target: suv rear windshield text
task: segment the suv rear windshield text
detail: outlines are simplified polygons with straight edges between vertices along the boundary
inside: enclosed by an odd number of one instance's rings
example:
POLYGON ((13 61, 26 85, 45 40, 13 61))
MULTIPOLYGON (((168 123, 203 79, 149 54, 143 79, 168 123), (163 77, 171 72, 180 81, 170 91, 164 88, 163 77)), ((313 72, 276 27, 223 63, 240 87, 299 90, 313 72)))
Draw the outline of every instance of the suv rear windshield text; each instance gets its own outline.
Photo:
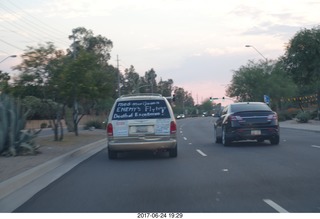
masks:
POLYGON ((135 101, 129 100, 131 101, 121 101, 117 102, 112 118, 114 120, 140 119, 165 118, 170 118, 169 110, 168 109, 165 101, 163 100, 133 100, 135 101))

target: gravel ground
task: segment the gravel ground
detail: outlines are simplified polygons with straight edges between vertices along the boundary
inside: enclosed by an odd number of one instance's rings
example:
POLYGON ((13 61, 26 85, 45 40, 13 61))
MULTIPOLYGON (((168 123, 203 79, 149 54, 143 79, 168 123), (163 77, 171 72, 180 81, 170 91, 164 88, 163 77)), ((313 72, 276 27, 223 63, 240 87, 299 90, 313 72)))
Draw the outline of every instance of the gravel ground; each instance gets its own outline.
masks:
POLYGON ((0 156, 0 183, 25 171, 50 160, 66 153, 82 146, 98 141, 106 138, 105 130, 99 130, 98 129, 91 131, 81 131, 78 136, 75 136, 74 133, 65 133, 64 140, 60 142, 53 140, 53 136, 45 137, 38 137, 36 141, 40 145, 39 152, 41 152, 36 155, 31 155, 11 157, 6 157, 0 156))

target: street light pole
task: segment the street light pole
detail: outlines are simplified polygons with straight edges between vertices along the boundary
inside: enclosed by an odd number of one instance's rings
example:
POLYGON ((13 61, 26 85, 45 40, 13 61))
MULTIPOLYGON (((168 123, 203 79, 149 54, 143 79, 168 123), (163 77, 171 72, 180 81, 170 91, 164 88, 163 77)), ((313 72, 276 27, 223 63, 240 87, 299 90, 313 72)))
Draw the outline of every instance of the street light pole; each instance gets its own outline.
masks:
POLYGON ((268 61, 266 57, 261 54, 263 53, 261 53, 252 45, 245 45, 245 47, 251 47, 258 53, 266 60, 266 63, 268 61))
POLYGON ((0 63, 4 62, 5 60, 9 58, 14 58, 18 56, 16 55, 11 55, 7 57, 0 61, 0 63))

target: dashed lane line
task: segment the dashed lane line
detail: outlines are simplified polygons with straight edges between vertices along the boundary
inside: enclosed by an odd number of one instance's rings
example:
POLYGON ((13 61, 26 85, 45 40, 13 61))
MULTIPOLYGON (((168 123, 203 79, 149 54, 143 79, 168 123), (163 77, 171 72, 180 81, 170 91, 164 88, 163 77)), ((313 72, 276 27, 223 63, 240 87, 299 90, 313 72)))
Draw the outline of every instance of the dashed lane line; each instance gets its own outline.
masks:
POLYGON ((264 199, 262 200, 274 209, 280 213, 289 213, 289 212, 276 203, 269 199, 264 199))
POLYGON ((311 145, 311 147, 318 148, 320 149, 320 146, 316 145, 311 145))
POLYGON ((201 155, 205 157, 208 156, 206 154, 199 149, 195 150, 201 155))

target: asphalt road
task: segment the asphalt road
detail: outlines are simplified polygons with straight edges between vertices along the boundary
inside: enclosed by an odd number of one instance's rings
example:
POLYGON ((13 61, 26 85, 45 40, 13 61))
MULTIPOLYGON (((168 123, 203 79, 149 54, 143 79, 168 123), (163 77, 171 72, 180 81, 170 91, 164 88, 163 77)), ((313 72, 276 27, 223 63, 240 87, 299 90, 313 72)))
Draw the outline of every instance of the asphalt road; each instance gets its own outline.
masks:
POLYGON ((320 142, 319 133, 310 131, 303 131, 281 128, 281 144, 272 147, 267 141, 263 143, 251 142, 242 142, 226 147, 220 144, 215 144, 213 138, 213 117, 178 120, 178 158, 169 158, 167 154, 131 153, 122 155, 118 160, 109 160, 105 150, 100 152, 80 164, 72 170, 41 191, 14 212, 135 212, 192 212, 197 213, 206 212, 210 213, 223 212, 320 212, 320 142))

